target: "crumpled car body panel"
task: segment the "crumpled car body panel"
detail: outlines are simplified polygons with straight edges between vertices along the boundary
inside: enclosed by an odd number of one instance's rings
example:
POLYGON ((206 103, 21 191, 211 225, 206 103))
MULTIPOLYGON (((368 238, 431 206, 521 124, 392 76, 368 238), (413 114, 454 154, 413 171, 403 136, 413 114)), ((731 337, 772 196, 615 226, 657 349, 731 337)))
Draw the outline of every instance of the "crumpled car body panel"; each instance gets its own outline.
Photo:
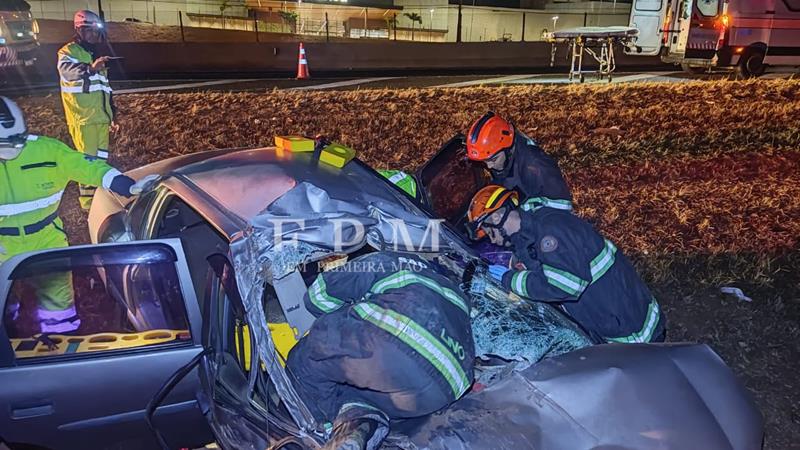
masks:
POLYGON ((585 348, 542 361, 529 367, 500 374, 484 389, 470 393, 449 408, 424 419, 405 423, 397 428, 391 442, 396 448, 435 450, 478 449, 657 449, 727 449, 746 450, 762 448, 762 419, 751 397, 724 362, 706 345, 684 344, 607 344, 585 348))

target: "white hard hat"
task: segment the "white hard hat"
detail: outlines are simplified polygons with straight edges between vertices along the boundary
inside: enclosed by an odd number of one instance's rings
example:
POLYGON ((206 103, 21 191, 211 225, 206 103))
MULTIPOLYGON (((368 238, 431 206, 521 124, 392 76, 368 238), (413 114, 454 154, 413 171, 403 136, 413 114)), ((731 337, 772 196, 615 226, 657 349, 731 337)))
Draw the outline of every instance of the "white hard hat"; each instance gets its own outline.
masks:
POLYGON ((11 142, 19 139, 24 140, 27 136, 27 129, 24 120, 23 113, 16 103, 7 97, 0 96, 0 146, 10 146, 11 142))
POLYGON ((85 27, 96 28, 103 28, 102 20, 97 14, 89 10, 79 10, 74 14, 73 23, 75 30, 85 27))

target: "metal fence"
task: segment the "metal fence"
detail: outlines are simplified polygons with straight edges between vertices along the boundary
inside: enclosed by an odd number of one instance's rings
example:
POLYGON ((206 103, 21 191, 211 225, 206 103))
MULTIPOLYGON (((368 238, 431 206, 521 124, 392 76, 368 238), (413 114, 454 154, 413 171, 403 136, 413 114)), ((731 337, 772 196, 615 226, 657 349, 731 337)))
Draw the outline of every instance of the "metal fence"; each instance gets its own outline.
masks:
MULTIPOLYGON (((374 19, 375 9, 359 8, 345 8, 327 9, 323 6, 303 4, 299 7, 290 9, 288 14, 250 10, 243 1, 224 1, 101 0, 105 19, 111 22, 136 22, 146 24, 275 33, 336 38, 412 40, 426 42, 455 42, 459 40, 459 7, 454 5, 435 7, 427 5, 403 5, 402 10, 385 10, 380 19, 374 19)), ((461 10, 460 42, 512 41, 541 41, 546 32, 580 26, 627 25, 631 4, 612 2, 593 2, 591 11, 562 9, 532 10, 464 6, 461 10)), ((29 0, 35 18, 70 20, 74 11, 89 7, 97 11, 97 0, 29 0)))

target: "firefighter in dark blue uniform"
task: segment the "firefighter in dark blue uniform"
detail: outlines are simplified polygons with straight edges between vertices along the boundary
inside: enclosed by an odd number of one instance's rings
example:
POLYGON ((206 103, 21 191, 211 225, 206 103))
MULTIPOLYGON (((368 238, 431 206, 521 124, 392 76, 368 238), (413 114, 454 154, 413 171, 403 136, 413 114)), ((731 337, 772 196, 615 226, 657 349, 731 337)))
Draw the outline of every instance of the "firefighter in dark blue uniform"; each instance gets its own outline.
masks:
POLYGON ((318 318, 309 332, 288 354, 287 367, 298 393, 319 421, 330 425, 334 433, 329 447, 338 448, 350 439, 366 438, 366 448, 377 448, 387 432, 392 420, 424 416, 444 408, 462 396, 471 386, 473 377, 474 347, 470 322, 470 303, 456 284, 443 275, 443 268, 412 255, 380 251, 360 257, 335 270, 322 272, 311 285, 304 299, 308 309, 318 318))
POLYGON ((478 192, 473 198, 468 215, 473 236, 479 238, 488 235, 493 243, 512 247, 516 260, 524 265, 524 269, 510 269, 500 266, 490 266, 489 270, 506 288, 521 296, 532 300, 557 303, 597 342, 637 343, 663 341, 665 334, 665 320, 656 300, 624 254, 610 241, 602 237, 590 224, 567 211, 545 206, 533 200, 519 204, 519 195, 501 186, 490 185, 478 192))
POLYGON ((524 200, 533 199, 539 203, 556 209, 571 210, 571 194, 557 163, 540 148, 533 140, 513 127, 511 123, 492 112, 488 112, 474 123, 469 130, 466 145, 468 158, 473 161, 484 162, 492 175, 493 183, 520 192, 524 200))

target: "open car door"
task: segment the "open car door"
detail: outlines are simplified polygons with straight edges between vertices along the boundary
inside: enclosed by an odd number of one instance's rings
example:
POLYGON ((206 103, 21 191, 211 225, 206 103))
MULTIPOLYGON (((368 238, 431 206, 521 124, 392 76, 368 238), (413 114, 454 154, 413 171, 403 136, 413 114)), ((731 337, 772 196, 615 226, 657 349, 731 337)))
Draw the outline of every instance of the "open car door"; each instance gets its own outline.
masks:
MULTIPOLYGON (((202 319, 180 241, 173 239, 72 247, 41 251, 16 256, 0 266, 0 309, 4 314, 0 329, 0 439, 8 443, 54 449, 129 448, 153 448, 156 444, 145 421, 145 410, 149 401, 175 370, 203 351, 200 339, 202 319), (68 334, 39 334, 37 314, 43 297, 58 297, 75 305, 81 327, 68 334), (138 330, 129 319, 129 312, 111 291, 148 298, 162 306, 158 322, 165 326, 157 329, 138 330), (102 278, 97 274, 100 269, 111 275, 102 278)), ((196 372, 186 377, 155 412, 154 422, 164 429, 167 440, 174 448, 202 446, 213 439, 196 401, 199 382, 196 372)))
POLYGON ((466 154, 465 137, 460 134, 455 136, 442 146, 436 154, 417 171, 415 177, 420 185, 423 197, 423 202, 435 216, 443 219, 466 239, 467 233, 465 226, 466 215, 471 199, 476 192, 490 183, 491 178, 487 170, 480 164, 475 163, 469 160, 466 154))
POLYGON ((661 52, 662 44, 662 34, 667 31, 663 28, 670 2, 670 0, 633 0, 629 21, 629 26, 639 30, 639 34, 636 42, 636 47, 634 51, 626 48, 625 53, 649 56, 657 55, 661 52))

